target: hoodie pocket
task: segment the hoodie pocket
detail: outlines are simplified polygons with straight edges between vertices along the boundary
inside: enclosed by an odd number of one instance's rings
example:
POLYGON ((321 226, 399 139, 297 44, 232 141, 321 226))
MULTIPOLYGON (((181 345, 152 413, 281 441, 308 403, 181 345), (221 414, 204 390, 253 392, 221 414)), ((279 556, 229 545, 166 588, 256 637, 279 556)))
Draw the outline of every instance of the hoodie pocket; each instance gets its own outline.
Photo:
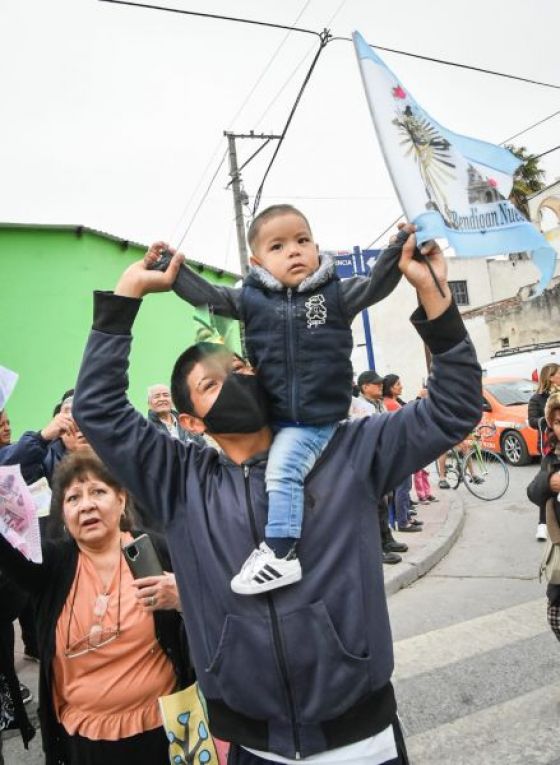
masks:
POLYGON ((217 682, 221 699, 231 709, 251 718, 263 720, 285 716, 284 692, 274 650, 271 626, 268 620, 256 617, 248 618, 230 614, 226 617, 217 649, 206 671, 217 682))
POLYGON ((325 721, 341 714, 369 692, 370 688, 368 665, 370 658, 366 651, 361 655, 356 655, 346 648, 336 630, 325 605, 322 601, 310 605, 282 617, 282 631, 291 683, 302 722, 308 723, 325 721))

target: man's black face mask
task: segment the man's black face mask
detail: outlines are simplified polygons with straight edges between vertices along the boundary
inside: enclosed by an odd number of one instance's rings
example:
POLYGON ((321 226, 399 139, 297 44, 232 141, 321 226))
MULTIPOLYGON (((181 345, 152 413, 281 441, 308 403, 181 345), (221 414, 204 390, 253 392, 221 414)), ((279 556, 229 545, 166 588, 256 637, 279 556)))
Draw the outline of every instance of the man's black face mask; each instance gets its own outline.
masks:
POLYGON ((226 377, 219 395, 206 415, 202 419, 210 433, 218 434, 241 433, 250 433, 257 432, 268 424, 268 408, 265 394, 256 376, 235 373, 231 373, 226 377))

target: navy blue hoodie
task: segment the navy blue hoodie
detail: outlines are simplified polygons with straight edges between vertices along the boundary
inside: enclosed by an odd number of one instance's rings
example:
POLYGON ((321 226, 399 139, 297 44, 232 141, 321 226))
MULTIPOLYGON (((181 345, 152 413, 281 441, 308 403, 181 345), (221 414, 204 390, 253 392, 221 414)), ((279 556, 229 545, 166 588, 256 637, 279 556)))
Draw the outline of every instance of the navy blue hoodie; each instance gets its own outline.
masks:
POLYGON ((481 371, 455 304, 434 321, 427 321, 422 308, 416 311, 412 320, 433 354, 433 371, 428 383, 429 397, 408 404, 397 412, 342 423, 306 481, 304 524, 299 553, 305 576, 298 584, 251 598, 233 594, 229 581, 264 534, 267 510, 264 476, 267 455, 258 455, 238 466, 211 448, 198 448, 167 437, 133 408, 126 396, 132 324, 142 301, 96 292, 95 320, 82 363, 73 405, 74 416, 86 438, 122 484, 139 497, 164 526, 180 594, 193 662, 208 705, 211 730, 218 738, 295 759, 362 740, 383 730, 394 718, 396 706, 390 680, 393 669, 392 641, 384 588, 377 502, 388 490, 462 440, 481 418, 481 371))

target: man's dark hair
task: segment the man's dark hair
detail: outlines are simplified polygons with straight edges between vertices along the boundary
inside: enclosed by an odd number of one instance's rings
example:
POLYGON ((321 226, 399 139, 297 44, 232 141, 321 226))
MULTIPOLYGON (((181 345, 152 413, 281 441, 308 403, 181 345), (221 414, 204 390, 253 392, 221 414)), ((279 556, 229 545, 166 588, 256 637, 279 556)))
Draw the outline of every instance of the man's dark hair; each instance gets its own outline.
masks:
POLYGON ((373 370, 367 370, 360 374, 357 380, 357 385, 361 392, 364 385, 371 384, 383 384, 383 379, 378 373, 373 370))
POLYGON ((171 395, 176 408, 179 413, 195 414, 189 388, 186 379, 196 364, 202 361, 209 356, 214 354, 227 352, 225 346, 216 343, 206 342, 201 342, 188 348, 180 355, 176 361, 172 372, 171 381, 171 395))
MULTIPOLYGON (((92 449, 87 448, 66 454, 55 468, 53 479, 53 487, 48 527, 48 537, 61 537, 64 531, 63 511, 64 495, 69 486, 76 480, 84 482, 89 475, 101 481, 117 492, 124 489, 92 449)), ((120 525, 121 531, 129 531, 135 526, 134 505, 128 494, 124 512, 125 514, 120 525)))
POLYGON ((289 204, 281 204, 268 207, 256 216, 249 227, 247 234, 247 240, 252 250, 254 242, 259 233, 260 229, 265 222, 273 218, 288 214, 293 214, 299 216, 303 220, 311 233, 311 228, 308 219, 300 210, 289 204))

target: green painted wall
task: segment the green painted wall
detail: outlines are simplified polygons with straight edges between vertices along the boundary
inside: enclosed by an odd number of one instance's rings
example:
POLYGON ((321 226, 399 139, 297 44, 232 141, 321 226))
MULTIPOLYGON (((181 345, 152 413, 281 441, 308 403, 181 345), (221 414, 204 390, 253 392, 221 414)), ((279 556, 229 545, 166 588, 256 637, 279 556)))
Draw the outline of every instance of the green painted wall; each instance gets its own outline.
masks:
MULTIPOLYGON (((125 267, 142 256, 144 249, 132 244, 126 250, 121 242, 85 229, 79 236, 74 229, 0 225, 0 364, 20 373, 20 380, 6 407, 11 420, 14 441, 24 430, 41 428, 48 422, 53 409, 63 392, 74 385, 92 319, 92 294, 94 289, 112 290, 125 267)), ((134 340, 130 372, 130 399, 137 409, 146 411, 146 386, 159 382, 168 382, 174 361, 181 351, 193 342, 196 327, 192 319, 192 309, 173 293, 151 295, 144 301, 134 328, 134 340)), ((211 281, 226 285, 233 284, 234 278, 206 269, 202 275, 211 281)))

